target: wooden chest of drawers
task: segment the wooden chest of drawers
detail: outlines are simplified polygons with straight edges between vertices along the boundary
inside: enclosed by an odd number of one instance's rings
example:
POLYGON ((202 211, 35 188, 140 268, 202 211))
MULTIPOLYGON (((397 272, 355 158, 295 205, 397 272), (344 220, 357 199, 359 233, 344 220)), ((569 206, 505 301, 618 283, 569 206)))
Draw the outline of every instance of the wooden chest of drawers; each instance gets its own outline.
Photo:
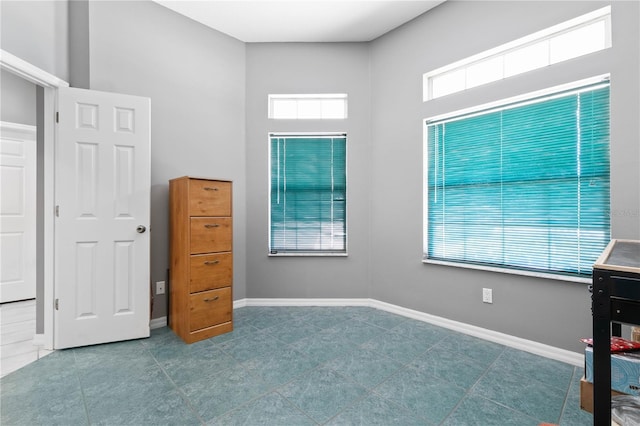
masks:
POLYGON ((188 177, 187 176, 170 180, 170 247, 171 255, 169 315, 169 325, 186 343, 191 343, 231 331, 233 327, 232 323, 233 301, 232 293, 233 271, 232 238, 232 183, 227 181, 188 177))

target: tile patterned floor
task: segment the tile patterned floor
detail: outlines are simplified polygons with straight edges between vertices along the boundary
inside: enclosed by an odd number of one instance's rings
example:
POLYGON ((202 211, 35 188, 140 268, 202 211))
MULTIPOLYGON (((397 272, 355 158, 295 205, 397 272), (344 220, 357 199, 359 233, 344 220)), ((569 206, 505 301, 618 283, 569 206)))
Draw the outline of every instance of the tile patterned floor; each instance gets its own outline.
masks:
POLYGON ((583 373, 582 369, 372 308, 358 307, 245 307, 234 311, 234 332, 187 346, 167 328, 158 329, 147 339, 58 351, 0 379, 0 424, 5 425, 59 424, 64 425, 100 424, 105 425, 423 425, 536 425, 544 421, 564 425, 591 425, 593 416, 579 409, 579 380, 583 373))

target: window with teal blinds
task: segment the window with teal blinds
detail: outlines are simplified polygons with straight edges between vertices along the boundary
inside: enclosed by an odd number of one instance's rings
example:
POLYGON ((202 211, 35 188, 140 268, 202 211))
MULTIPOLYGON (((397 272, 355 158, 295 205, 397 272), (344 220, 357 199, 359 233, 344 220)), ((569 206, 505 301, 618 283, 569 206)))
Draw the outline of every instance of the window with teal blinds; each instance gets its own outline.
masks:
POLYGON ((322 135, 283 135, 271 134, 270 139, 270 254, 346 254, 346 134, 322 135))
POLYGON ((589 276, 594 262, 610 240, 609 119, 609 81, 470 114, 427 123, 427 197, 425 259, 455 262, 574 276, 589 276))

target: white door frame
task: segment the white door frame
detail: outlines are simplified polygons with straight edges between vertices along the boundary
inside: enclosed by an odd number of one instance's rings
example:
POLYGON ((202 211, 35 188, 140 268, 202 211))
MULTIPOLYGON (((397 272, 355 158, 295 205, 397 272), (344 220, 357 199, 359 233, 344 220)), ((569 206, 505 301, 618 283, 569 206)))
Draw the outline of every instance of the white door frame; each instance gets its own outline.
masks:
POLYGON ((35 340, 47 349, 54 349, 54 249, 55 245, 54 236, 54 212, 55 206, 54 195, 55 159, 54 152, 56 132, 55 127, 55 109, 58 87, 70 87, 67 82, 39 68, 4 50, 0 49, 0 69, 8 71, 28 81, 44 88, 44 121, 42 130, 44 141, 44 253, 44 310, 43 314, 44 328, 42 335, 36 335, 35 340))

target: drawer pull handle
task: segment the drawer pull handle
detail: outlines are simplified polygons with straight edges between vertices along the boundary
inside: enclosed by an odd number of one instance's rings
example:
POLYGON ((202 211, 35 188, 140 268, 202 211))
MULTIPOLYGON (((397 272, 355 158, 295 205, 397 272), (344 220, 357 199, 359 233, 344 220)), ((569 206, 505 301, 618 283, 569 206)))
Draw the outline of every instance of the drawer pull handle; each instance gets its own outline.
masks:
POLYGON ((204 264, 207 265, 213 265, 218 264, 221 262, 218 260, 215 260, 211 261, 205 261, 204 264))
POLYGON ((205 297, 204 302, 208 302, 215 301, 219 299, 219 296, 216 296, 212 298, 206 298, 205 297))
POLYGON ((204 227, 207 228, 216 228, 220 226, 219 224, 205 224, 204 227))
POLYGON ((206 191, 217 191, 220 190, 216 187, 204 187, 203 189, 206 191))

